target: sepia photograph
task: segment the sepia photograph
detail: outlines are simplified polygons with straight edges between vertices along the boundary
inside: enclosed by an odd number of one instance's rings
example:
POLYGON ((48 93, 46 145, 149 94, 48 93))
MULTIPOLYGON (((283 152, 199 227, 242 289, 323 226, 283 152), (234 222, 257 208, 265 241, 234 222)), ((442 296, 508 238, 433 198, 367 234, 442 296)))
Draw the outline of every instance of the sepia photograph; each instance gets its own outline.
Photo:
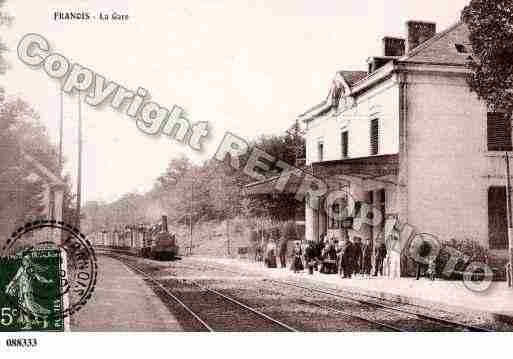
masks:
MULTIPOLYGON (((96 343, 109 337, 130 347, 165 339, 166 352, 181 340, 210 357, 207 332, 223 332, 215 347, 241 339, 237 351, 273 350, 269 343, 284 337, 273 332, 294 333, 287 347, 309 340, 315 348, 316 332, 337 340, 362 340, 358 346, 384 346, 391 333, 414 332, 419 343, 439 343, 433 333, 513 332, 513 213, 511 196, 513 172, 513 0, 398 1, 370 0, 262 0, 120 1, 78 0, 60 1, 0 0, 0 352, 37 352, 58 343, 96 343)), ((318 351, 290 352, 288 356, 322 356, 323 339, 319 338, 318 351)))

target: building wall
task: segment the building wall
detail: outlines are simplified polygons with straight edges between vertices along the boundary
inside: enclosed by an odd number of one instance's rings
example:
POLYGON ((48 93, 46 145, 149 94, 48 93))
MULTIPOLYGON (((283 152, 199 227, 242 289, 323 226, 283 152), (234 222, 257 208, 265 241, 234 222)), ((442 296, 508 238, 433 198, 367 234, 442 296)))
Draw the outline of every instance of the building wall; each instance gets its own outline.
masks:
POLYGON ((323 161, 339 160, 342 158, 341 145, 341 131, 346 128, 349 132, 348 156, 353 158, 370 156, 370 121, 375 118, 379 118, 379 154, 393 154, 398 152, 398 120, 399 116, 398 109, 399 90, 395 78, 391 78, 359 98, 355 106, 338 114, 331 113, 309 122, 306 138, 306 150, 307 164, 318 161, 318 143, 323 141, 324 152, 323 161))
POLYGON ((487 178, 488 172, 488 158, 486 148, 486 106, 469 90, 464 77, 452 77, 445 75, 414 75, 408 74, 408 106, 407 129, 408 167, 408 223, 413 226, 420 232, 427 232, 435 235, 442 240, 453 238, 471 238, 488 245, 487 189, 491 181, 487 178))
MULTIPOLYGON (((488 187, 505 185, 505 166, 503 153, 487 151, 486 123, 487 107, 469 88, 463 75, 457 75, 415 72, 407 74, 407 207, 405 220, 419 232, 430 233, 442 240, 467 238, 476 240, 488 247, 488 187)), ((366 157, 370 155, 370 120, 377 116, 380 120, 380 154, 391 154, 399 152, 399 91, 396 79, 392 77, 358 99, 356 106, 337 115, 330 114, 308 123, 307 137, 307 164, 318 161, 317 143, 322 140, 324 147, 324 161, 341 160, 341 131, 344 127, 349 129, 349 158, 366 157)), ((401 204, 397 197, 397 186, 386 185, 387 206, 386 213, 401 213, 401 204)), ((307 214, 307 228, 310 221, 307 214)))
MULTIPOLYGON (((306 150, 307 164, 318 161, 318 143, 322 141, 324 149, 323 161, 342 160, 341 141, 341 134, 343 130, 349 130, 349 139, 348 154, 349 158, 370 157, 370 123, 372 119, 379 118, 379 155, 398 153, 399 143, 399 87, 394 76, 363 95, 356 102, 354 106, 344 111, 340 111, 336 114, 331 113, 316 119, 309 123, 306 138, 306 150)), ((310 240, 317 240, 319 233, 325 230, 318 212, 307 207, 305 209, 306 237, 310 240)), ((392 201, 387 203, 387 212, 396 208, 394 186, 387 186, 387 195, 392 201)), ((354 183, 351 188, 351 193, 355 198, 364 200, 365 192, 354 183)), ((366 227, 361 233, 353 233, 349 236, 356 235, 362 238, 370 236, 366 227)), ((378 183, 378 187, 383 187, 383 183, 378 183)))

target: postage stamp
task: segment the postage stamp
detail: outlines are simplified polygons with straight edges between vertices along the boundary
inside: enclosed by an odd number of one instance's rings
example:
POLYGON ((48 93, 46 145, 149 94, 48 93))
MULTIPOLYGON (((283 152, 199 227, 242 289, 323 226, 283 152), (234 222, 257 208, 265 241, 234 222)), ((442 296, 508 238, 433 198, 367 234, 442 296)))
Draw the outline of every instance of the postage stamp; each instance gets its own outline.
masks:
POLYGON ((36 221, 27 224, 14 232, 1 249, 0 263, 2 271, 0 278, 0 290, 1 330, 8 331, 26 330, 47 331, 58 331, 64 329, 64 319, 81 309, 91 297, 95 287, 98 268, 94 251, 86 237, 75 228, 62 222, 48 221, 36 221))
POLYGON ((0 303, 1 309, 0 331, 15 331, 26 330, 49 331, 60 331, 64 329, 63 320, 63 301, 61 285, 61 261, 60 250, 53 248, 31 248, 13 256, 3 257, 1 261, 2 274, 0 278, 0 303))

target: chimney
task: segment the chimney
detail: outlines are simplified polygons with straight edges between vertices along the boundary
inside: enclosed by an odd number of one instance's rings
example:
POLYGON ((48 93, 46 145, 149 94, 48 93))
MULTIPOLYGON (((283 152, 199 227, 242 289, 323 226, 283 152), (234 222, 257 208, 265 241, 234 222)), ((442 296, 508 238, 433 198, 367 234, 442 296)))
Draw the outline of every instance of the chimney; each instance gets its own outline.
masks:
POLYGON ((401 38, 389 37, 387 36, 382 39, 383 51, 383 56, 386 57, 391 56, 395 56, 399 57, 405 55, 405 52, 406 40, 401 38))
POLYGON ((162 217, 162 232, 168 233, 168 224, 167 217, 168 216, 164 215, 162 217))
POLYGON ((418 46, 432 37, 436 34, 436 23, 429 22, 415 21, 409 21, 406 23, 407 31, 407 47, 406 51, 409 52, 418 46))

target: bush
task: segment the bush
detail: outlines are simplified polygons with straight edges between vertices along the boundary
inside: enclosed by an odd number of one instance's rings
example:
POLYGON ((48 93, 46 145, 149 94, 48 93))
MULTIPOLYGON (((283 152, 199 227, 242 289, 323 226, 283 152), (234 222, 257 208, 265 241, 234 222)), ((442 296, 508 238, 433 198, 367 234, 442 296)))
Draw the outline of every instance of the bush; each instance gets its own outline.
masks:
POLYGON ((441 276, 453 252, 461 253, 461 257, 456 264, 453 272, 449 279, 461 279, 461 273, 465 271, 466 267, 473 262, 488 263, 489 257, 489 251, 478 242, 470 239, 456 240, 458 239, 453 239, 442 243, 442 247, 436 259, 436 272, 438 276, 441 276))
MULTIPOLYGON (((483 247, 480 243, 470 239, 466 239, 460 240, 456 239, 452 239, 444 242, 439 242, 440 246, 438 254, 435 260, 435 266, 436 276, 440 278, 458 280, 462 280, 462 274, 470 263, 477 262, 488 264, 490 256, 487 248, 483 247), (449 276, 445 276, 443 272, 450 260, 454 261, 458 259, 452 270, 452 272, 449 276), (450 258, 455 255, 457 258, 450 258)), ((423 264, 427 264, 427 261, 432 251, 431 244, 427 241, 419 242, 414 241, 410 242, 406 251, 402 253, 401 263, 401 269, 402 275, 409 276, 415 276, 417 264, 413 258, 415 258, 414 253, 416 252, 419 257, 427 259, 423 264)))

